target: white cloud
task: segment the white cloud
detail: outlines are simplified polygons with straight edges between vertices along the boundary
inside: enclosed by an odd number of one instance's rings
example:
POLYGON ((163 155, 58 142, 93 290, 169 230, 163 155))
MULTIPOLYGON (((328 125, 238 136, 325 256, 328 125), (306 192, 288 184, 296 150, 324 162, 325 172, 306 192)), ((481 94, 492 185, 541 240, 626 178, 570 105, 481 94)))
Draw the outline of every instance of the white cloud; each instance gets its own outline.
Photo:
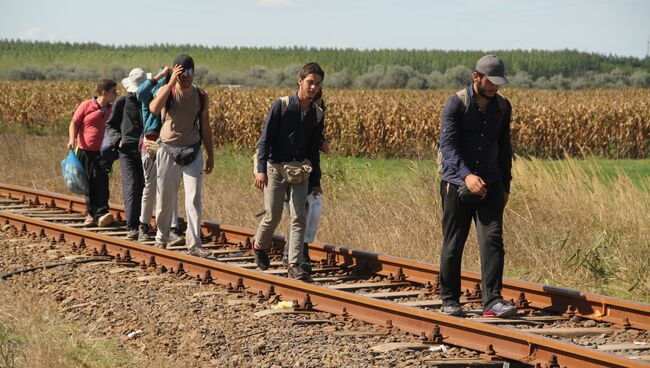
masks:
POLYGON ((267 7, 286 6, 290 5, 294 2, 291 0, 256 0, 255 4, 256 4, 257 7, 262 7, 269 8, 267 7))

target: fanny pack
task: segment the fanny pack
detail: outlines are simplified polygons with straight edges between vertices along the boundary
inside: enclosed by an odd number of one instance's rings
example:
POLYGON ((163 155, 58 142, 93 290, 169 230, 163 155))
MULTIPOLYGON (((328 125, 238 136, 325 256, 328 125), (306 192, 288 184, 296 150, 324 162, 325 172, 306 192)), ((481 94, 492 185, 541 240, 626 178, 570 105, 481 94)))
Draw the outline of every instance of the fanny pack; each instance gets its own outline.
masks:
POLYGON ((174 161, 179 165, 184 166, 191 164, 196 158, 201 149, 201 141, 191 146, 187 146, 181 147, 169 145, 162 142, 160 142, 160 145, 167 154, 171 156, 174 161))
POLYGON ((282 170, 279 170, 283 178, 287 183, 292 184, 299 184, 309 179, 310 174, 313 169, 309 160, 305 160, 298 166, 294 166, 286 164, 282 166, 282 170))

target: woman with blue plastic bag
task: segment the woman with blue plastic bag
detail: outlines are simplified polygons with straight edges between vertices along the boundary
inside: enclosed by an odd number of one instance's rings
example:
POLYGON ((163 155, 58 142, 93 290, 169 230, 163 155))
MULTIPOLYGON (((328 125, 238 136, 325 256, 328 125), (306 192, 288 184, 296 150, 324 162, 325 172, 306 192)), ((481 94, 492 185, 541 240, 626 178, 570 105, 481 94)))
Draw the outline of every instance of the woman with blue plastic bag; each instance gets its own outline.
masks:
POLYGON ((66 147, 70 150, 74 149, 76 140, 76 155, 87 176, 88 186, 85 195, 87 211, 87 216, 84 222, 87 226, 99 225, 103 227, 111 224, 114 220, 108 209, 109 190, 108 183, 108 175, 112 162, 108 162, 102 158, 100 151, 105 132, 106 122, 112 111, 112 104, 117 96, 117 84, 114 80, 102 79, 97 85, 97 95, 83 102, 77 107, 69 127, 69 141, 66 147))

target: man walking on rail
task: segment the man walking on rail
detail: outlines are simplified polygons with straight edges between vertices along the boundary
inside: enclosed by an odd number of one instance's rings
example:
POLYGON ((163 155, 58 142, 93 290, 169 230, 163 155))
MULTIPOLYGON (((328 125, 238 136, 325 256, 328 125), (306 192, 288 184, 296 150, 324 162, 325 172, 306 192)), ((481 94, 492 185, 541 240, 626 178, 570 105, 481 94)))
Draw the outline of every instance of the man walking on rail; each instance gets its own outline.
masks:
POLYGON ((214 163, 212 137, 209 122, 208 94, 193 85, 194 61, 189 55, 183 54, 176 57, 173 62, 173 69, 169 82, 158 90, 156 96, 150 104, 150 110, 154 115, 162 113, 162 127, 159 140, 160 146, 156 153, 157 175, 157 193, 156 216, 157 226, 156 243, 158 247, 165 248, 169 240, 173 208, 176 203, 181 177, 184 183, 187 224, 186 239, 189 254, 201 257, 208 257, 212 253, 202 247, 201 234, 201 195, 203 160, 201 142, 205 147, 207 155, 204 172, 208 174, 212 171, 214 163))
POLYGON ((463 312, 460 302, 461 286, 461 258, 472 220, 475 224, 480 248, 482 287, 483 316, 507 317, 516 314, 516 308, 504 300, 501 295, 504 262, 503 225, 503 214, 510 192, 512 149, 510 134, 511 103, 496 91, 507 82, 504 63, 495 55, 487 55, 478 60, 472 76, 473 82, 469 87, 449 97, 443 111, 440 137, 441 165, 442 178, 441 182, 443 242, 441 252, 440 277, 442 313, 459 317, 463 312))
POLYGON ((257 174, 255 180, 256 187, 264 191, 265 216, 260 223, 254 241, 254 252, 257 265, 261 270, 266 270, 271 265, 267 254, 273 234, 279 224, 282 214, 285 195, 288 191, 289 205, 291 212, 291 230, 288 259, 288 274, 290 278, 306 281, 310 281, 309 269, 299 255, 302 251, 304 241, 306 222, 305 206, 308 194, 309 178, 313 178, 313 191, 320 194, 320 159, 319 152, 323 129, 322 110, 315 105, 313 101, 321 86, 325 73, 317 63, 309 63, 303 66, 298 79, 299 90, 296 94, 276 100, 269 111, 258 146, 257 174))

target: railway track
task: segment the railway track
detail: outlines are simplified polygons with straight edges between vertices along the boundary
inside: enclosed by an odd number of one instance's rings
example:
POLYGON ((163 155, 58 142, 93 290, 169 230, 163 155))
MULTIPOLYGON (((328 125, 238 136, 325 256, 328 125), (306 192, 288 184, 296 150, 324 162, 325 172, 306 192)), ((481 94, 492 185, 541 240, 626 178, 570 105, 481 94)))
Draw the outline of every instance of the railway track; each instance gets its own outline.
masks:
MULTIPOLYGON (((504 359, 542 367, 649 367, 650 360, 650 305, 514 280, 504 279, 503 294, 517 305, 519 312, 516 317, 508 319, 481 318, 480 312, 480 274, 463 271, 462 284, 466 290, 463 302, 468 313, 465 319, 439 314, 440 301, 437 297, 438 267, 420 262, 320 243, 310 243, 309 250, 313 263, 313 285, 286 278, 286 270, 279 261, 284 240, 278 236, 272 240, 272 268, 263 272, 256 270, 251 251, 250 240, 255 231, 206 221, 202 224, 204 245, 213 251, 213 257, 202 259, 186 255, 182 246, 165 250, 123 239, 127 231, 119 224, 105 228, 86 228, 82 226, 85 204, 83 199, 8 185, 0 184, 0 225, 11 224, 22 232, 50 238, 54 241, 69 241, 78 252, 107 256, 123 261, 137 262, 143 267, 156 267, 170 272, 190 274, 199 282, 224 284, 233 292, 254 293, 261 299, 267 299, 275 294, 293 302, 297 309, 312 309, 342 315, 391 328, 396 328, 420 336, 423 344, 449 344, 482 351, 485 359, 504 359)), ((125 217, 122 206, 111 206, 110 211, 119 219, 125 217)))

